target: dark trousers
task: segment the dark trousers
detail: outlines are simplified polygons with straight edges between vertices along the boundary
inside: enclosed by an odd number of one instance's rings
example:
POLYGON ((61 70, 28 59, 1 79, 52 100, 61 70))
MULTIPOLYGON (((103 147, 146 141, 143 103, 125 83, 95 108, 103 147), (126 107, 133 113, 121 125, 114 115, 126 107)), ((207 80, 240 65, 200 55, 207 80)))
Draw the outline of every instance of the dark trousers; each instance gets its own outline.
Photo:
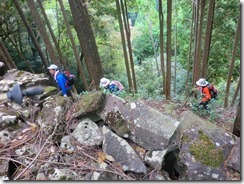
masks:
POLYGON ((209 108, 207 106, 209 102, 210 101, 203 101, 205 102, 201 101, 203 102, 199 103, 199 107, 201 104, 205 109, 209 108))

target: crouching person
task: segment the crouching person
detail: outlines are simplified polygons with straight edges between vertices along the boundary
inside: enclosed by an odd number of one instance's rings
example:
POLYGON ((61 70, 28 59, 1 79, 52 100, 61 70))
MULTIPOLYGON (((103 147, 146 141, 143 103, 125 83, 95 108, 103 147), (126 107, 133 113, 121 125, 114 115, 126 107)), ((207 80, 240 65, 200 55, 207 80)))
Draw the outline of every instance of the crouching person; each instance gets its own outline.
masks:
POLYGON ((103 89, 110 91, 108 92, 113 93, 117 95, 123 91, 124 91, 124 86, 118 81, 114 80, 110 81, 109 79, 105 78, 101 78, 100 83, 100 87, 105 88, 103 89))

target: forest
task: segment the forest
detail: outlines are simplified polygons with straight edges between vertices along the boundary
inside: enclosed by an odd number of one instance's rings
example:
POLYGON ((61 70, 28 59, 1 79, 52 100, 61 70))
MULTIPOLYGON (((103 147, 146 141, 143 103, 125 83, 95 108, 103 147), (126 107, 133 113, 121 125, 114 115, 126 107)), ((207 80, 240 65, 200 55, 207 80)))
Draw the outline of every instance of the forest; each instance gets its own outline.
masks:
MULTIPOLYGON (((188 0, 182 1, 172 0, 56 0, 1 0, 0 5, 1 12, 0 43, 0 61, 4 63, 8 70, 13 69, 28 71, 32 73, 45 73, 49 75, 47 68, 50 64, 55 64, 64 70, 68 70, 76 75, 75 90, 79 95, 94 90, 99 90, 99 84, 102 77, 120 81, 125 87, 126 93, 121 96, 135 99, 152 100, 167 100, 184 103, 198 79, 203 77, 209 82, 214 84, 218 90, 218 99, 213 101, 210 105, 220 108, 227 108, 232 107, 240 111, 240 83, 241 77, 240 24, 240 2, 233 0, 188 0)), ((189 102, 196 104, 197 98, 191 98, 189 102)))

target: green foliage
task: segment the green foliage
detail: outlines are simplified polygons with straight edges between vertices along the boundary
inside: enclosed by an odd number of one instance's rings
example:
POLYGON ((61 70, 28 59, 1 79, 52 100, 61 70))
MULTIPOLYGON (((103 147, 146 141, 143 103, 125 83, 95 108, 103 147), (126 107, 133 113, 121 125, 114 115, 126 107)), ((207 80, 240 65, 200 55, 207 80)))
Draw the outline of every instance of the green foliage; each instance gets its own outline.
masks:
POLYGON ((139 67, 138 65, 135 69, 135 71, 137 78, 138 93, 141 94, 141 98, 148 99, 156 99, 154 98, 161 99, 162 97, 162 77, 158 76, 157 71, 153 63, 155 63, 149 59, 150 60, 144 61, 139 67))
MULTIPOLYGON (((144 60, 144 59, 154 55, 153 45, 152 44, 149 33, 146 29, 145 32, 140 33, 141 35, 133 39, 132 44, 133 48, 133 52, 136 58, 136 62, 139 63, 144 60)), ((158 33, 157 35, 154 35, 154 37, 158 37, 158 33)))
POLYGON ((198 115, 208 119, 209 121, 214 122, 218 117, 218 115, 215 110, 218 105, 219 104, 217 104, 215 99, 212 99, 208 104, 206 109, 201 105, 199 105, 199 102, 197 102, 193 103, 192 107, 192 111, 196 113, 198 115))
POLYGON ((117 96, 121 96, 119 97, 124 98, 129 94, 125 93, 127 92, 123 90, 121 91, 112 92, 112 93, 108 90, 110 89, 105 89, 104 87, 100 87, 100 90, 105 94, 113 94, 117 96))
MULTIPOLYGON (((132 95, 127 93, 131 98, 144 99, 159 99, 163 98, 162 91, 162 75, 158 76, 154 60, 154 52, 149 30, 152 30, 153 38, 156 43, 157 49, 157 54, 159 54, 159 31, 158 10, 157 1, 139 0, 127 1, 128 8, 128 12, 134 12, 138 13, 135 26, 131 28, 131 38, 138 90, 138 94, 132 95)), ((119 80, 125 87, 128 92, 128 81, 126 72, 120 32, 118 22, 115 1, 111 0, 87 1, 89 14, 104 72, 105 77, 114 80, 119 80)), ((207 80, 215 83, 219 92, 219 98, 210 104, 214 107, 223 106, 226 82, 232 51, 237 21, 239 17, 240 5, 240 1, 230 0, 221 0, 216 2, 211 40, 210 51, 208 61, 209 63, 207 80)), ((173 9, 177 7, 177 16, 173 12, 172 19, 172 42, 175 37, 173 26, 177 23, 177 61, 176 94, 172 93, 173 100, 180 100, 184 99, 187 61, 189 52, 192 10, 192 5, 190 1, 178 1, 175 7, 173 3, 173 9)), ((8 28, 7 32, 12 39, 15 39, 21 52, 30 63, 35 72, 40 73, 45 72, 38 53, 33 44, 20 17, 11 1, 1 0, 1 13, 3 20, 2 29, 8 28)), ((70 71, 79 77, 76 61, 74 55, 61 12, 60 13, 58 1, 43 1, 45 9, 53 30, 70 71)), ((19 69, 28 71, 27 66, 8 37, 0 37, 19 69)), ((82 52, 80 44, 74 26, 72 15, 67 1, 63 1, 78 51, 82 52)), ((234 80, 240 75, 240 42, 237 49, 237 54, 233 74, 234 80)), ((166 1, 163 1, 164 25, 164 47, 166 47, 166 7, 166 1)), ((45 46, 34 24, 31 25, 44 52, 45 46)), ((231 85, 230 96, 231 101, 236 87, 236 82, 234 81, 231 85)), ((28 8, 23 9, 28 21, 31 21, 31 15, 28 8)), ((173 91, 174 83, 174 63, 172 60, 172 81, 171 88, 173 91)), ((83 85, 79 78, 77 80, 78 91, 83 91, 83 85)), ((203 37, 203 45, 204 41, 206 28, 206 16, 204 20, 203 37)), ((82 62, 86 78, 89 78, 84 62, 82 62)), ((213 119, 216 113, 210 111, 208 115, 213 119)), ((25 7, 25 1, 21 1, 23 7, 25 7)), ((193 51, 190 57, 192 64, 193 51)), ((4 31, 0 31, 1 35, 5 35, 4 31)), ((172 50, 174 46, 174 41, 172 43, 172 50)), ((194 43, 191 48, 194 50, 194 43)), ((208 10, 208 5, 205 9, 208 10)), ((207 10, 204 14, 207 15, 207 10)), ((188 101, 193 101, 192 98, 188 101)))

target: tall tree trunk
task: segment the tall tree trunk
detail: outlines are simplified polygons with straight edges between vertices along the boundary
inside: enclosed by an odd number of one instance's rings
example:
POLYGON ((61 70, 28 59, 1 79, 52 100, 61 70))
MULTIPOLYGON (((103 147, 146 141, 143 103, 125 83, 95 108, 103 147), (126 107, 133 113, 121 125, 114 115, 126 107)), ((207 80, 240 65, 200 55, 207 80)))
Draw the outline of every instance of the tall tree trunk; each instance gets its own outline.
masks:
POLYGON ((240 137, 241 125, 241 102, 239 101, 237 108, 236 116, 233 127, 233 134, 237 136, 238 137, 240 137))
POLYGON ((97 48, 97 47, 90 21, 87 8, 87 1, 85 0, 69 0, 69 3, 70 7, 73 17, 75 27, 82 50, 83 55, 86 62, 88 71, 90 71, 89 75, 90 74, 92 78, 92 83, 94 80, 95 87, 98 91, 99 90, 100 80, 104 75, 102 66, 97 48))
POLYGON ((63 54, 62 54, 56 38, 54 34, 48 18, 45 11, 43 6, 42 4, 42 0, 37 0, 38 3, 41 10, 43 16, 45 20, 45 24, 46 23, 50 34, 54 44, 59 56, 61 63, 65 70, 68 70, 67 64, 63 56, 63 54))
POLYGON ((32 16, 40 33, 42 37, 46 47, 49 54, 49 56, 52 62, 57 65, 60 66, 60 63, 57 57, 56 56, 50 40, 46 30, 45 25, 42 20, 42 18, 41 18, 33 0, 26 0, 27 3, 31 11, 32 16))
POLYGON ((175 35, 175 39, 174 50, 174 61, 175 59, 174 66, 175 64, 174 71, 174 92, 176 95, 176 91, 177 75, 177 71, 176 73, 177 67, 177 13, 176 0, 175 1, 175 20, 176 18, 175 23, 175 33, 174 31, 175 35))
POLYGON ((196 79, 197 81, 198 79, 201 75, 201 70, 202 70, 201 66, 201 62, 202 54, 201 56, 202 50, 202 36, 203 26, 204 12, 206 0, 200 0, 201 5, 200 8, 200 18, 199 18, 200 20, 198 32, 197 45, 196 61, 196 65, 198 69, 196 75, 195 73, 196 79))
POLYGON ((194 2, 192 2, 192 12, 191 27, 190 39, 189 48, 188 56, 187 69, 186 85, 185 92, 186 96, 190 95, 189 94, 189 76, 191 68, 192 54, 192 46, 193 34, 193 30, 194 14, 194 2))
POLYGON ((137 93, 137 86, 135 73, 134 66, 132 51, 132 49, 130 37, 131 33, 130 35, 130 28, 128 18, 127 14, 128 15, 127 9, 126 0, 125 1, 124 5, 122 0, 119 2, 121 2, 122 12, 124 23, 125 30, 127 41, 127 45, 129 54, 130 64, 131 68, 130 66, 133 82, 133 93, 137 93))
POLYGON ((72 46, 72 47, 75 57, 77 64, 80 77, 82 80, 85 90, 88 91, 88 86, 85 76, 82 65, 81 64, 81 63, 78 52, 76 48, 76 47, 75 43, 74 38, 71 31, 70 24, 69 24, 65 9, 63 3, 63 1, 62 0, 58 0, 58 1, 60 5, 60 7, 64 20, 67 30, 67 32, 69 36, 72 46))
POLYGON ((209 3, 209 10, 208 15, 206 32, 205 41, 203 56, 202 65, 202 72, 201 76, 204 78, 208 77, 207 76, 208 61, 210 45, 211 41, 212 28, 214 13, 215 4, 215 0, 210 0, 209 3))
POLYGON ((118 18, 120 29, 122 43, 123 49, 125 60, 126 69, 128 81, 129 87, 129 91, 131 94, 132 90, 132 84, 130 70, 128 59, 126 47, 125 38, 123 26, 121 14, 121 9, 119 0, 116 0, 116 6, 117 10, 118 18))
POLYGON ((160 33, 160 55, 161 67, 162 77, 163 85, 162 83, 163 89, 162 94, 165 95, 166 81, 165 76, 166 76, 165 72, 164 55, 164 47, 163 30, 164 30, 163 27, 164 24, 163 23, 164 20, 162 8, 162 0, 159 0, 159 17, 160 33))
POLYGON ((200 0, 196 0, 195 2, 195 6, 194 11, 195 12, 194 17, 194 51, 193 68, 193 82, 192 82, 195 86, 195 83, 198 79, 199 68, 200 66, 198 65, 197 58, 197 50, 198 46, 197 48, 198 42, 198 28, 199 12, 199 4, 200 0))
POLYGON ((231 104, 231 107, 233 107, 239 92, 240 88, 240 79, 239 77, 237 85, 234 96, 233 97, 231 104))
POLYGON ((168 0, 167 3, 167 42, 166 46, 167 58, 167 64, 166 69, 167 67, 166 74, 166 100, 171 100, 171 32, 172 16, 172 0, 168 0))
POLYGON ((240 32, 240 28, 241 16, 240 16, 238 21, 237 26, 234 42, 232 53, 232 56, 229 69, 228 74, 226 88, 224 104, 225 109, 227 107, 228 107, 229 90, 230 90, 231 79, 233 71, 235 60, 237 50, 237 46, 239 41, 240 32))

